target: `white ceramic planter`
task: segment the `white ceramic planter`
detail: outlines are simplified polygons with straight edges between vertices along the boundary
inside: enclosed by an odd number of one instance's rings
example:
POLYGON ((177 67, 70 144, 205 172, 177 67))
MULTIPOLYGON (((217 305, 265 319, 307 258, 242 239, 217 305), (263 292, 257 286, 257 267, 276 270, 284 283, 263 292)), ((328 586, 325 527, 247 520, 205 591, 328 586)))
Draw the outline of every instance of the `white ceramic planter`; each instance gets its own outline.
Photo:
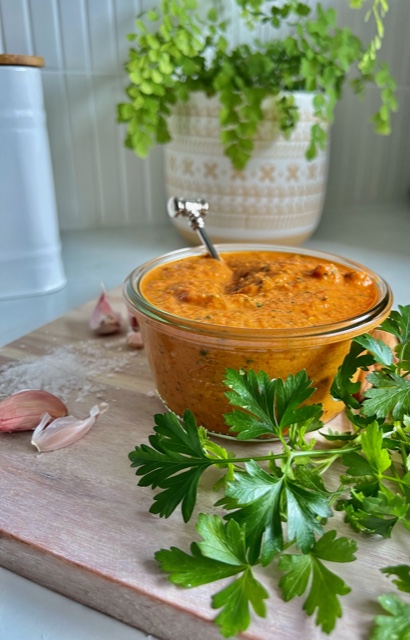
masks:
MULTIPOLYGON (((262 123, 255 144, 255 151, 245 170, 241 171, 234 170, 229 159, 223 153, 219 138, 219 103, 217 98, 208 99, 203 94, 193 94, 189 103, 177 105, 170 120, 171 142, 166 145, 165 154, 166 187, 168 197, 175 196, 187 199, 204 198, 209 202, 210 210, 206 220, 206 227, 212 239, 219 242, 231 241, 270 242, 277 244, 298 245, 308 238, 316 228, 321 216, 325 193, 328 165, 328 150, 321 152, 315 160, 308 162, 304 155, 310 139, 310 131, 314 118, 311 93, 295 92, 295 99, 300 111, 300 119, 290 139, 285 139, 278 129, 273 112, 270 118, 262 123)), ((184 237, 192 241, 197 241, 196 235, 187 228, 186 220, 178 218, 173 222, 184 237)))

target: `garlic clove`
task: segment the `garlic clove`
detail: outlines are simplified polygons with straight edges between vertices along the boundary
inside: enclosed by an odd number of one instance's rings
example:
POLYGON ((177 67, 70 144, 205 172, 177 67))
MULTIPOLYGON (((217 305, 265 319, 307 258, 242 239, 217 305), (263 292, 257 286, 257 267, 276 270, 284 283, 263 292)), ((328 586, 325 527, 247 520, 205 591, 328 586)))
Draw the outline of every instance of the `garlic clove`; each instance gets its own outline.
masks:
POLYGON ((136 316, 129 312, 129 322, 130 328, 134 331, 139 331, 139 323, 137 318, 136 317, 136 316))
POLYGON ((31 430, 36 428, 42 415, 46 412, 50 415, 50 420, 68 415, 68 410, 65 404, 56 396, 46 391, 40 390, 24 390, 14 394, 0 402, 0 432, 11 432, 31 430))
POLYGON ((122 316, 114 310, 107 298, 105 290, 103 290, 90 318, 90 329, 99 335, 109 335, 120 331, 122 327, 122 316))
POLYGON ((39 452, 51 451, 63 448, 75 442, 84 436, 92 427, 95 423, 98 417, 107 410, 109 405, 106 402, 92 407, 88 417, 82 420, 72 416, 66 416, 50 422, 50 415, 44 414, 40 422, 34 431, 32 436, 31 443, 36 447, 39 452))
POLYGON ((127 345, 133 348, 138 349, 142 349, 144 346, 142 336, 140 331, 130 331, 127 335, 127 345))

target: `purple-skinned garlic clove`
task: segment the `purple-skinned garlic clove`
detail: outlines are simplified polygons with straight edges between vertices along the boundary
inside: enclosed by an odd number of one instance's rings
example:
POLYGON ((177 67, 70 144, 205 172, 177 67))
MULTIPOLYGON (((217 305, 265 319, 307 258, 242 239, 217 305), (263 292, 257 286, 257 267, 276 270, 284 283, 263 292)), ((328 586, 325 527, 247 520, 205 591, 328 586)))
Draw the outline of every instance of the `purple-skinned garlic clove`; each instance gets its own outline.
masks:
POLYGON ((92 313, 89 324, 92 331, 99 335, 110 335, 119 332, 122 328, 122 318, 120 314, 114 310, 107 298, 105 290, 103 290, 97 303, 92 313))
POLYGON ((47 413, 51 420, 65 416, 69 413, 65 404, 56 396, 44 390, 23 390, 16 393, 0 402, 0 432, 11 432, 32 430, 36 428, 43 414, 47 413))

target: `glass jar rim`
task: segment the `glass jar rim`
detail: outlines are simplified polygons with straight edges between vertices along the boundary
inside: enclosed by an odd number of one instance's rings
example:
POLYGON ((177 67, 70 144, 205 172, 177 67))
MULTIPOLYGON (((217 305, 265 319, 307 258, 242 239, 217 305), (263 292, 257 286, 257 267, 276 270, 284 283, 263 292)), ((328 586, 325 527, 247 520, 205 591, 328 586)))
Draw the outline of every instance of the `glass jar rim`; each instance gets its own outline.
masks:
POLYGON ((386 317, 392 307, 393 297, 391 289, 387 282, 370 269, 357 262, 341 256, 327 252, 305 248, 251 243, 228 243, 215 245, 219 254, 243 251, 264 251, 286 253, 290 255, 303 255, 333 262, 366 273, 376 286, 377 298, 374 304, 363 313, 341 321, 298 328, 260 328, 238 327, 203 322, 182 317, 163 310, 151 304, 141 293, 140 285, 143 278, 152 269, 163 264, 192 256, 206 255, 206 249, 201 246, 184 248, 169 252, 142 264, 133 270, 125 280, 123 290, 125 301, 130 311, 136 310, 152 319, 182 330, 218 338, 256 340, 278 340, 324 338, 339 340, 343 337, 352 337, 366 332, 368 328, 373 328, 386 317))

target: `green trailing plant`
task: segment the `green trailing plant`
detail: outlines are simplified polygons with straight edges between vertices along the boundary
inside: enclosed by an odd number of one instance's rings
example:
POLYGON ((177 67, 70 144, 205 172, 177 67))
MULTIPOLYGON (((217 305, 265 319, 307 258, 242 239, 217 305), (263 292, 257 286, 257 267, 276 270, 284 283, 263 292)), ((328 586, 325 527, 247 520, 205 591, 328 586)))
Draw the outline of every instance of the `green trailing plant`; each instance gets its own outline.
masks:
MULTIPOLYGON (((299 118, 292 91, 315 91, 314 107, 317 118, 311 129, 311 137, 306 156, 311 160, 326 143, 328 124, 332 122, 335 108, 347 83, 361 97, 367 85, 377 86, 380 92, 380 108, 371 119, 378 134, 389 134, 391 112, 396 109, 395 84, 387 65, 378 63, 377 54, 383 35, 383 19, 388 8, 387 0, 373 0, 368 16, 374 16, 377 28, 375 36, 369 44, 364 44, 350 29, 337 26, 337 13, 335 9, 324 10, 319 2, 313 11, 308 3, 297 0, 284 1, 236 0, 243 20, 251 29, 264 24, 271 28, 272 37, 262 41, 255 38, 252 42, 231 46, 228 35, 229 22, 226 18, 222 3, 215 0, 205 17, 197 0, 161 0, 158 10, 151 9, 136 17, 136 33, 127 36, 133 42, 125 68, 130 82, 126 90, 127 101, 118 104, 118 121, 127 125, 125 145, 142 157, 146 156, 153 145, 170 141, 168 121, 175 103, 187 102, 192 92, 204 92, 208 97, 217 96, 220 103, 221 145, 236 169, 243 169, 252 155, 254 138, 260 124, 274 105, 278 127, 285 136, 290 135, 299 118), (274 31, 285 26, 287 34, 279 39, 274 31)), ((358 9, 368 4, 366 0, 351 0, 350 7, 358 9)))
MULTIPOLYGON (((214 593, 211 604, 218 612, 215 620, 223 636, 233 636, 249 627, 252 608, 257 616, 266 616, 265 601, 270 595, 253 570, 257 565, 266 568, 269 581, 276 576, 283 599, 287 602, 297 596, 303 597, 303 609, 325 633, 331 633, 342 614, 342 599, 351 589, 337 573, 337 564, 354 561, 359 535, 390 537, 396 526, 410 530, 410 305, 392 312, 381 328, 397 337, 398 344, 393 350, 382 341, 366 334, 355 339, 333 382, 332 395, 345 403, 351 429, 347 434, 323 430, 321 404, 306 404, 314 390, 305 370, 283 379, 271 379, 263 372, 226 370, 227 397, 235 409, 224 418, 240 441, 263 435, 278 438, 273 450, 263 455, 236 456, 211 440, 204 429, 196 425, 193 415, 187 409, 181 423, 173 413, 159 414, 149 444, 138 445, 128 456, 139 477, 139 485, 157 490, 150 512, 166 518, 180 507, 185 523, 194 515, 200 478, 211 468, 219 472, 218 497, 212 514, 199 513, 196 526, 200 541, 193 542, 189 551, 173 547, 159 550, 155 555, 159 565, 174 584, 189 588, 230 578, 228 585, 214 593), (337 510, 357 533, 356 540, 337 533, 337 524, 327 524, 337 510), (352 380, 357 369, 365 370, 374 369, 367 377, 372 386, 358 399, 360 383, 352 380), (323 449, 308 432, 319 428, 330 446, 323 449)), ((377 616, 370 634, 371 640, 408 640, 410 636, 410 604, 395 594, 386 594, 378 599, 386 614, 377 616)), ((410 566, 394 565, 382 569, 403 592, 410 592, 410 566)))

